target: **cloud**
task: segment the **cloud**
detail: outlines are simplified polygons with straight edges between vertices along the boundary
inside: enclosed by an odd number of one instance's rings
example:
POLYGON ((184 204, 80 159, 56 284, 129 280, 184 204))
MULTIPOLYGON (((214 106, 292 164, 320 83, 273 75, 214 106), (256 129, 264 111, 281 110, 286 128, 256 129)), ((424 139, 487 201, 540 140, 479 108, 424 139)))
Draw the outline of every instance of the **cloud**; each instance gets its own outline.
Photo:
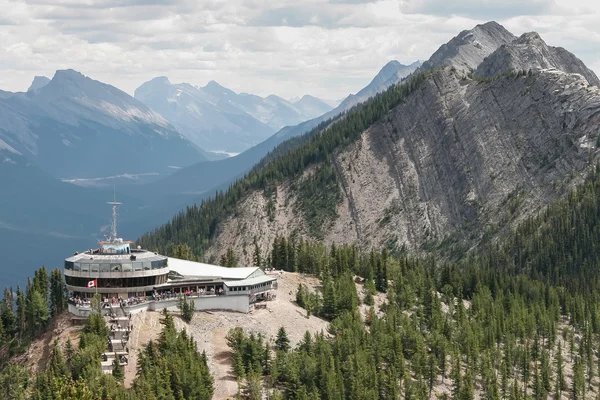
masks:
POLYGON ((404 0, 400 2, 402 12, 409 14, 419 14, 444 16, 455 15, 478 19, 504 19, 521 15, 541 15, 546 14, 553 8, 555 4, 553 0, 474 0, 404 0))
POLYGON ((165 0, 0 0, 0 27, 0 89, 15 91, 26 90, 35 75, 53 76, 56 69, 71 68, 131 93, 142 83, 157 76, 168 76, 171 81, 203 85, 212 79, 236 91, 266 95, 273 93, 286 97, 300 96, 306 93, 325 98, 338 98, 357 91, 369 82, 382 66, 394 59, 406 64, 419 59, 427 59, 437 48, 459 32, 491 19, 497 20, 516 34, 537 29, 549 44, 562 46, 572 51, 592 67, 600 68, 600 32, 598 12, 584 0, 483 1, 467 0, 446 1, 422 0, 403 2, 396 0, 165 0))

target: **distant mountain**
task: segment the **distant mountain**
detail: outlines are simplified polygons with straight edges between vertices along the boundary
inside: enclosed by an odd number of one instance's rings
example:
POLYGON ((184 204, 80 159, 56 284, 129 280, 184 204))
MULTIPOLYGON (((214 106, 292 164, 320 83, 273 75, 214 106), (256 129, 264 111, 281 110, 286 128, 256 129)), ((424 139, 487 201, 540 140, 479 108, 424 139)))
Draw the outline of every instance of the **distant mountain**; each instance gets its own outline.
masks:
POLYGON ((404 78, 410 75, 422 65, 419 61, 413 63, 409 65, 404 65, 394 60, 386 64, 367 86, 354 95, 349 96, 335 109, 346 110, 385 90, 391 86, 399 82, 404 78))
POLYGON ((265 98, 256 95, 245 93, 238 94, 231 90, 223 87, 215 81, 211 81, 205 86, 200 89, 212 96, 212 102, 216 105, 223 108, 232 107, 239 109, 272 128, 274 132, 285 126, 298 124, 312 117, 305 114, 292 103, 276 95, 270 95, 265 98))
POLYGON ((48 84, 26 93, 18 93, 8 98, 0 100, 0 139, 37 165, 59 178, 91 178, 123 174, 153 174, 157 177, 171 173, 174 167, 184 167, 207 158, 203 151, 184 137, 162 117, 142 103, 114 87, 91 79, 73 70, 59 70, 48 84))
POLYGON ((529 70, 554 69, 568 73, 576 73, 582 75, 591 85, 600 86, 600 81, 594 72, 585 66, 583 62, 574 55, 563 48, 548 46, 536 32, 531 32, 524 34, 519 38, 508 44, 503 45, 480 64, 473 75, 476 77, 489 77, 516 70, 529 70))
POLYGON ((300 111, 304 115, 311 119, 318 117, 330 111, 334 108, 326 102, 313 96, 308 95, 304 95, 302 98, 294 102, 293 103, 294 107, 300 111))
POLYGON ((220 107, 214 95, 187 83, 173 84, 165 77, 159 77, 143 84, 135 92, 135 98, 141 101, 160 114, 178 129, 180 133, 199 146, 209 151, 241 152, 265 139, 273 133, 273 129, 262 123, 238 108, 229 106, 220 107))
POLYGON ((12 92, 1 90, 0 91, 0 99, 5 99, 10 97, 15 94, 12 92))
POLYGON ((416 72, 417 73, 434 68, 447 67, 453 67, 458 70, 465 71, 473 70, 478 67, 483 60, 503 45, 510 43, 515 40, 515 36, 501 25, 496 22, 492 21, 477 26, 470 30, 464 30, 441 47, 426 61, 422 65, 416 72))
POLYGON ((34 91, 40 89, 45 86, 50 82, 50 79, 44 76, 35 76, 33 81, 29 88, 28 87, 28 92, 34 91))
POLYGON ((135 92, 135 97, 149 106, 168 120, 185 136, 204 149, 216 152, 240 153, 261 142, 283 127, 289 125, 295 125, 331 109, 328 105, 309 99, 304 100, 298 107, 290 102, 272 94, 265 98, 255 95, 244 93, 239 94, 211 80, 205 87, 196 87, 186 83, 173 84, 165 77, 159 77, 143 84, 135 92))
POLYGON ((330 109, 332 109, 338 106, 347 96, 343 98, 339 99, 325 99, 319 98, 309 95, 304 95, 305 96, 300 97, 301 96, 295 96, 288 99, 289 103, 295 104, 300 101, 302 97, 307 96, 311 98, 317 99, 319 102, 324 103, 330 107, 330 109))

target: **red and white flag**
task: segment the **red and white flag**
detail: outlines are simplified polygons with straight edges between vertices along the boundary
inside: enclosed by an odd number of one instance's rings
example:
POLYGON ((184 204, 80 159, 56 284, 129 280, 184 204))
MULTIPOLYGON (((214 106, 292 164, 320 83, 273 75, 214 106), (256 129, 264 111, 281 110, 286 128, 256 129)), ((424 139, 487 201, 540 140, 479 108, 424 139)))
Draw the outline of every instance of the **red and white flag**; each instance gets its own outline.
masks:
POLYGON ((87 285, 88 288, 97 287, 97 280, 91 280, 93 281, 89 281, 87 285))

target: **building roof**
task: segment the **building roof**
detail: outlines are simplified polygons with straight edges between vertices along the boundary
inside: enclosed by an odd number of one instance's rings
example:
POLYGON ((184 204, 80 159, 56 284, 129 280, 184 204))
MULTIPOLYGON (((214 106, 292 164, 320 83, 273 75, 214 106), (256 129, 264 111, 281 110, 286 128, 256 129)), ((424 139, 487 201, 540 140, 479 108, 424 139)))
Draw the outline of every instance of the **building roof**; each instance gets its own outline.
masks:
POLYGON ((261 276, 255 277, 247 279, 232 281, 225 281, 224 284, 228 287, 251 286, 255 285, 269 282, 277 280, 277 277, 268 275, 263 275, 261 276))
POLYGON ((119 261, 121 262, 144 261, 160 261, 165 259, 165 256, 148 251, 142 250, 134 250, 129 254, 116 254, 102 253, 90 254, 89 252, 85 252, 66 258, 65 261, 70 262, 85 262, 89 263, 93 262, 97 263, 108 262, 115 262, 119 261), (130 259, 132 255, 136 257, 135 261, 130 259))
POLYGON ((176 272, 185 278, 192 277, 204 277, 219 278, 237 280, 245 279, 261 268, 255 267, 247 267, 231 268, 207 264, 169 257, 168 260, 168 265, 169 269, 176 272))

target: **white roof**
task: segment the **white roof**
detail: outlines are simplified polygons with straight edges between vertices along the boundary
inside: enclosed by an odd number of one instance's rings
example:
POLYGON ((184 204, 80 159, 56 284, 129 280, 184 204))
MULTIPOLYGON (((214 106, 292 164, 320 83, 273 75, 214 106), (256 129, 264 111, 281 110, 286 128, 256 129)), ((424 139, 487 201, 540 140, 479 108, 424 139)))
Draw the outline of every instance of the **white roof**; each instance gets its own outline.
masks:
POLYGON ((265 275, 242 280, 230 281, 223 282, 227 287, 251 286, 269 282, 276 281, 277 277, 274 276, 265 275))
POLYGON ((247 267, 231 268, 202 263, 191 261, 168 257, 168 265, 169 269, 174 271, 185 277, 208 277, 230 279, 245 279, 260 268, 256 267, 247 267))

